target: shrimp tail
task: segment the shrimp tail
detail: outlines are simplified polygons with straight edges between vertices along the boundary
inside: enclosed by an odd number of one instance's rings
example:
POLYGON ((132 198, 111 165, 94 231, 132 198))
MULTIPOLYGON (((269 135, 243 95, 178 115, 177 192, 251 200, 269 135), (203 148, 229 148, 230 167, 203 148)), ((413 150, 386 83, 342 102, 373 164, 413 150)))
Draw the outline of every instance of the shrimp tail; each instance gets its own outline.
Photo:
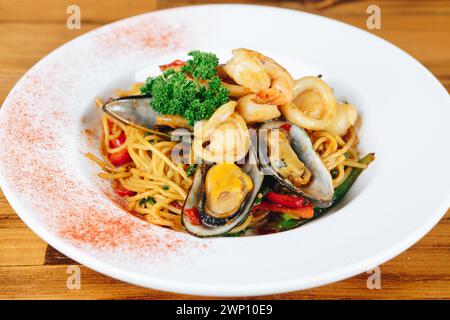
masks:
POLYGON ((256 93, 256 99, 257 103, 262 104, 273 104, 277 105, 284 104, 284 100, 285 100, 281 92, 277 89, 273 88, 268 88, 270 89, 263 90, 256 93))

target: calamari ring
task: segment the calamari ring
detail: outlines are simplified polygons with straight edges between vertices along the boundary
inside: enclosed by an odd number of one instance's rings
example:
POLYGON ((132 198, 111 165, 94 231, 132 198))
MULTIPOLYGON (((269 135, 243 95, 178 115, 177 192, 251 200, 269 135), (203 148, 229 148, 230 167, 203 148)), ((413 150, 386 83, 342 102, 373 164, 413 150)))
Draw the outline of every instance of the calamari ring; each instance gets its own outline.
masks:
POLYGON ((316 77, 308 76, 295 81, 293 92, 294 97, 293 102, 288 103, 281 106, 280 110, 287 120, 296 125, 303 128, 316 131, 323 130, 331 123, 336 113, 336 102, 331 88, 322 80, 316 77), (298 96, 307 91, 312 91, 319 95, 321 99, 323 107, 323 113, 322 111, 319 118, 313 117, 303 110, 297 105, 294 102, 298 96))

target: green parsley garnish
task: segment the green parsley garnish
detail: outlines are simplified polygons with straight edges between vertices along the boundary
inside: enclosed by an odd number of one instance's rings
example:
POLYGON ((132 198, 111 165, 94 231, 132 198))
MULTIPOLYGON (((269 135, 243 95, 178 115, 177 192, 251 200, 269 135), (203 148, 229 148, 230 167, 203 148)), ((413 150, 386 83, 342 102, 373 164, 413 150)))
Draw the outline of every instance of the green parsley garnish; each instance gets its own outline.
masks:
POLYGON ((165 190, 169 190, 169 186, 165 185, 164 185, 161 187, 165 190))
POLYGON ((151 106, 156 111, 163 114, 168 114, 179 115, 183 117, 192 125, 197 121, 210 118, 214 111, 229 100, 229 90, 222 85, 216 69, 219 62, 215 54, 198 51, 192 51, 187 54, 192 57, 180 71, 176 71, 172 68, 168 69, 160 76, 148 78, 145 84, 141 89, 142 94, 152 94, 151 106))
POLYGON ((208 53, 199 51, 192 51, 187 54, 193 58, 187 61, 187 65, 182 67, 182 71, 186 72, 192 76, 195 79, 211 80, 217 76, 216 68, 218 67, 219 61, 216 55, 212 53, 208 53))

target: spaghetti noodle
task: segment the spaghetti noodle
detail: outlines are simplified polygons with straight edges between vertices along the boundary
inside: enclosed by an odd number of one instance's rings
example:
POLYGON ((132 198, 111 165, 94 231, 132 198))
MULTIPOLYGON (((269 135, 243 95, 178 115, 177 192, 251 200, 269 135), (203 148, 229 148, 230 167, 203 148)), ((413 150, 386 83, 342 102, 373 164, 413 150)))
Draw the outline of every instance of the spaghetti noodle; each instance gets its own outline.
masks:
POLYGON ((343 137, 337 135, 326 131, 314 131, 309 134, 312 141, 314 150, 318 153, 326 167, 332 174, 334 187, 339 186, 346 178, 353 168, 360 168, 365 169, 367 165, 359 163, 359 155, 356 149, 356 145, 358 144, 358 139, 353 127, 349 127, 349 132, 343 137))
POLYGON ((124 190, 125 198, 129 209, 141 215, 149 222, 158 225, 169 227, 176 230, 181 230, 181 207, 192 182, 191 178, 187 176, 186 165, 174 163, 171 159, 171 152, 178 142, 165 140, 159 135, 148 135, 143 131, 123 124, 103 114, 102 122, 103 136, 100 151, 103 159, 99 159, 92 154, 87 154, 88 158, 99 164, 104 171, 98 175, 102 178, 113 181, 113 187, 117 190, 124 190), (119 166, 114 165, 109 157, 125 150, 129 153, 130 161, 119 166), (111 147, 111 142, 125 134, 125 141, 118 147, 111 147))

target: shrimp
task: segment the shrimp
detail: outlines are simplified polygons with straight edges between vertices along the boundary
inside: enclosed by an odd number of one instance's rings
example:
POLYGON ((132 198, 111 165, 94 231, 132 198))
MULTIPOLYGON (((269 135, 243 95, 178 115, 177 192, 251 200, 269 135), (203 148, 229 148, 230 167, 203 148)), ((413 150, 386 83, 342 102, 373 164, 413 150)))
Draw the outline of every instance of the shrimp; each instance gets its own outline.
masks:
POLYGON ((242 48, 233 50, 233 58, 223 67, 225 71, 237 84, 249 89, 251 92, 255 93, 259 103, 264 104, 280 105, 288 103, 292 101, 294 80, 287 70, 281 66, 272 59, 258 52, 242 48))
POLYGON ((231 97, 237 98, 241 98, 247 95, 252 94, 252 91, 249 89, 236 83, 226 72, 224 69, 224 65, 222 64, 217 67, 217 73, 219 77, 221 80, 223 86, 228 89, 230 93, 229 93, 231 97))
POLYGON ((252 94, 252 91, 249 91, 251 90, 240 85, 234 84, 230 84, 223 81, 222 80, 222 85, 229 90, 231 98, 232 97, 237 98, 241 98, 247 95, 252 94))
POLYGON ((281 113, 276 105, 262 104, 257 104, 257 99, 255 94, 251 94, 240 98, 237 102, 238 104, 236 109, 238 113, 242 116, 247 124, 251 124, 255 123, 264 122, 281 116, 281 113))

